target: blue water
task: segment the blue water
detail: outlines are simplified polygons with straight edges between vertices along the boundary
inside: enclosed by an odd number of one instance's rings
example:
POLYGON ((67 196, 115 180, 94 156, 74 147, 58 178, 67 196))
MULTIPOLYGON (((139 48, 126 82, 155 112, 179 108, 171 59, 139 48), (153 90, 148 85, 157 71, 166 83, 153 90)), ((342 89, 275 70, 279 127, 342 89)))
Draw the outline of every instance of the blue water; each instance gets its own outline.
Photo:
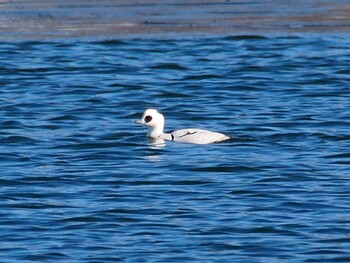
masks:
POLYGON ((345 37, 242 37, 200 39, 107 41, 103 42, 21 42, 0 44, 0 114, 0 190, 0 262, 335 262, 350 262, 350 39, 345 37), (165 113, 167 130, 193 127, 220 131, 233 137, 231 141, 210 145, 194 145, 169 142, 164 147, 151 145, 146 138, 147 128, 133 124, 149 106, 165 113))

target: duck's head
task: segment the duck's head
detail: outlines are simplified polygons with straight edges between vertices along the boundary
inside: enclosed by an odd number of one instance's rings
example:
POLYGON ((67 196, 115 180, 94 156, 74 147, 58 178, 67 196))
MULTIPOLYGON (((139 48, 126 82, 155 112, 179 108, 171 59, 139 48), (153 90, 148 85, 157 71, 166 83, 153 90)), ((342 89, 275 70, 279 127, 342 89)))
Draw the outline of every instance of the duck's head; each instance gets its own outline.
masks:
POLYGON ((149 137, 157 138, 163 133, 164 125, 164 116, 155 109, 147 109, 143 114, 142 118, 139 120, 135 121, 135 123, 145 125, 149 127, 150 129, 149 134, 148 132, 149 137))

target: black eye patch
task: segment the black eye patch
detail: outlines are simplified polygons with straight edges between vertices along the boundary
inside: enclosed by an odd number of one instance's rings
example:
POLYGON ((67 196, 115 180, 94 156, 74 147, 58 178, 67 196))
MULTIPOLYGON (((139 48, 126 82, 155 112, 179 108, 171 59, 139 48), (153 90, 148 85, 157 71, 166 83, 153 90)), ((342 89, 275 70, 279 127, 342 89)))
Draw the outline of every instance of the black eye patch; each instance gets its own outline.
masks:
POLYGON ((145 122, 148 123, 151 121, 152 121, 152 117, 148 115, 148 116, 145 117, 145 122))

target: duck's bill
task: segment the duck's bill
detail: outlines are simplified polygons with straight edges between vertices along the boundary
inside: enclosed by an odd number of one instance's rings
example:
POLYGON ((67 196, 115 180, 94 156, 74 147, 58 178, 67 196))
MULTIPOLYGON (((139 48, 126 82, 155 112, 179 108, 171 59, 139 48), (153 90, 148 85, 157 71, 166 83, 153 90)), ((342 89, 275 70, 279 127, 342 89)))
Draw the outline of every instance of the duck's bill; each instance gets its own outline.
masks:
POLYGON ((133 123, 140 124, 144 124, 145 123, 143 119, 139 119, 141 120, 137 120, 133 123))

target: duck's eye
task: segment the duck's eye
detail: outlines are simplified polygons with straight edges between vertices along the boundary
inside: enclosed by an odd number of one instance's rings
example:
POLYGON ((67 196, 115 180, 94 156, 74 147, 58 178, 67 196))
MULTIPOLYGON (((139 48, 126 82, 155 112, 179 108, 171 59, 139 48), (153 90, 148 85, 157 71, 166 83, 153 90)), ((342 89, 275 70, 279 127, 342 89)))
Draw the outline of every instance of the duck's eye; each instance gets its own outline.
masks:
POLYGON ((145 117, 145 122, 148 123, 151 121, 152 121, 152 117, 148 115, 148 116, 145 117))

